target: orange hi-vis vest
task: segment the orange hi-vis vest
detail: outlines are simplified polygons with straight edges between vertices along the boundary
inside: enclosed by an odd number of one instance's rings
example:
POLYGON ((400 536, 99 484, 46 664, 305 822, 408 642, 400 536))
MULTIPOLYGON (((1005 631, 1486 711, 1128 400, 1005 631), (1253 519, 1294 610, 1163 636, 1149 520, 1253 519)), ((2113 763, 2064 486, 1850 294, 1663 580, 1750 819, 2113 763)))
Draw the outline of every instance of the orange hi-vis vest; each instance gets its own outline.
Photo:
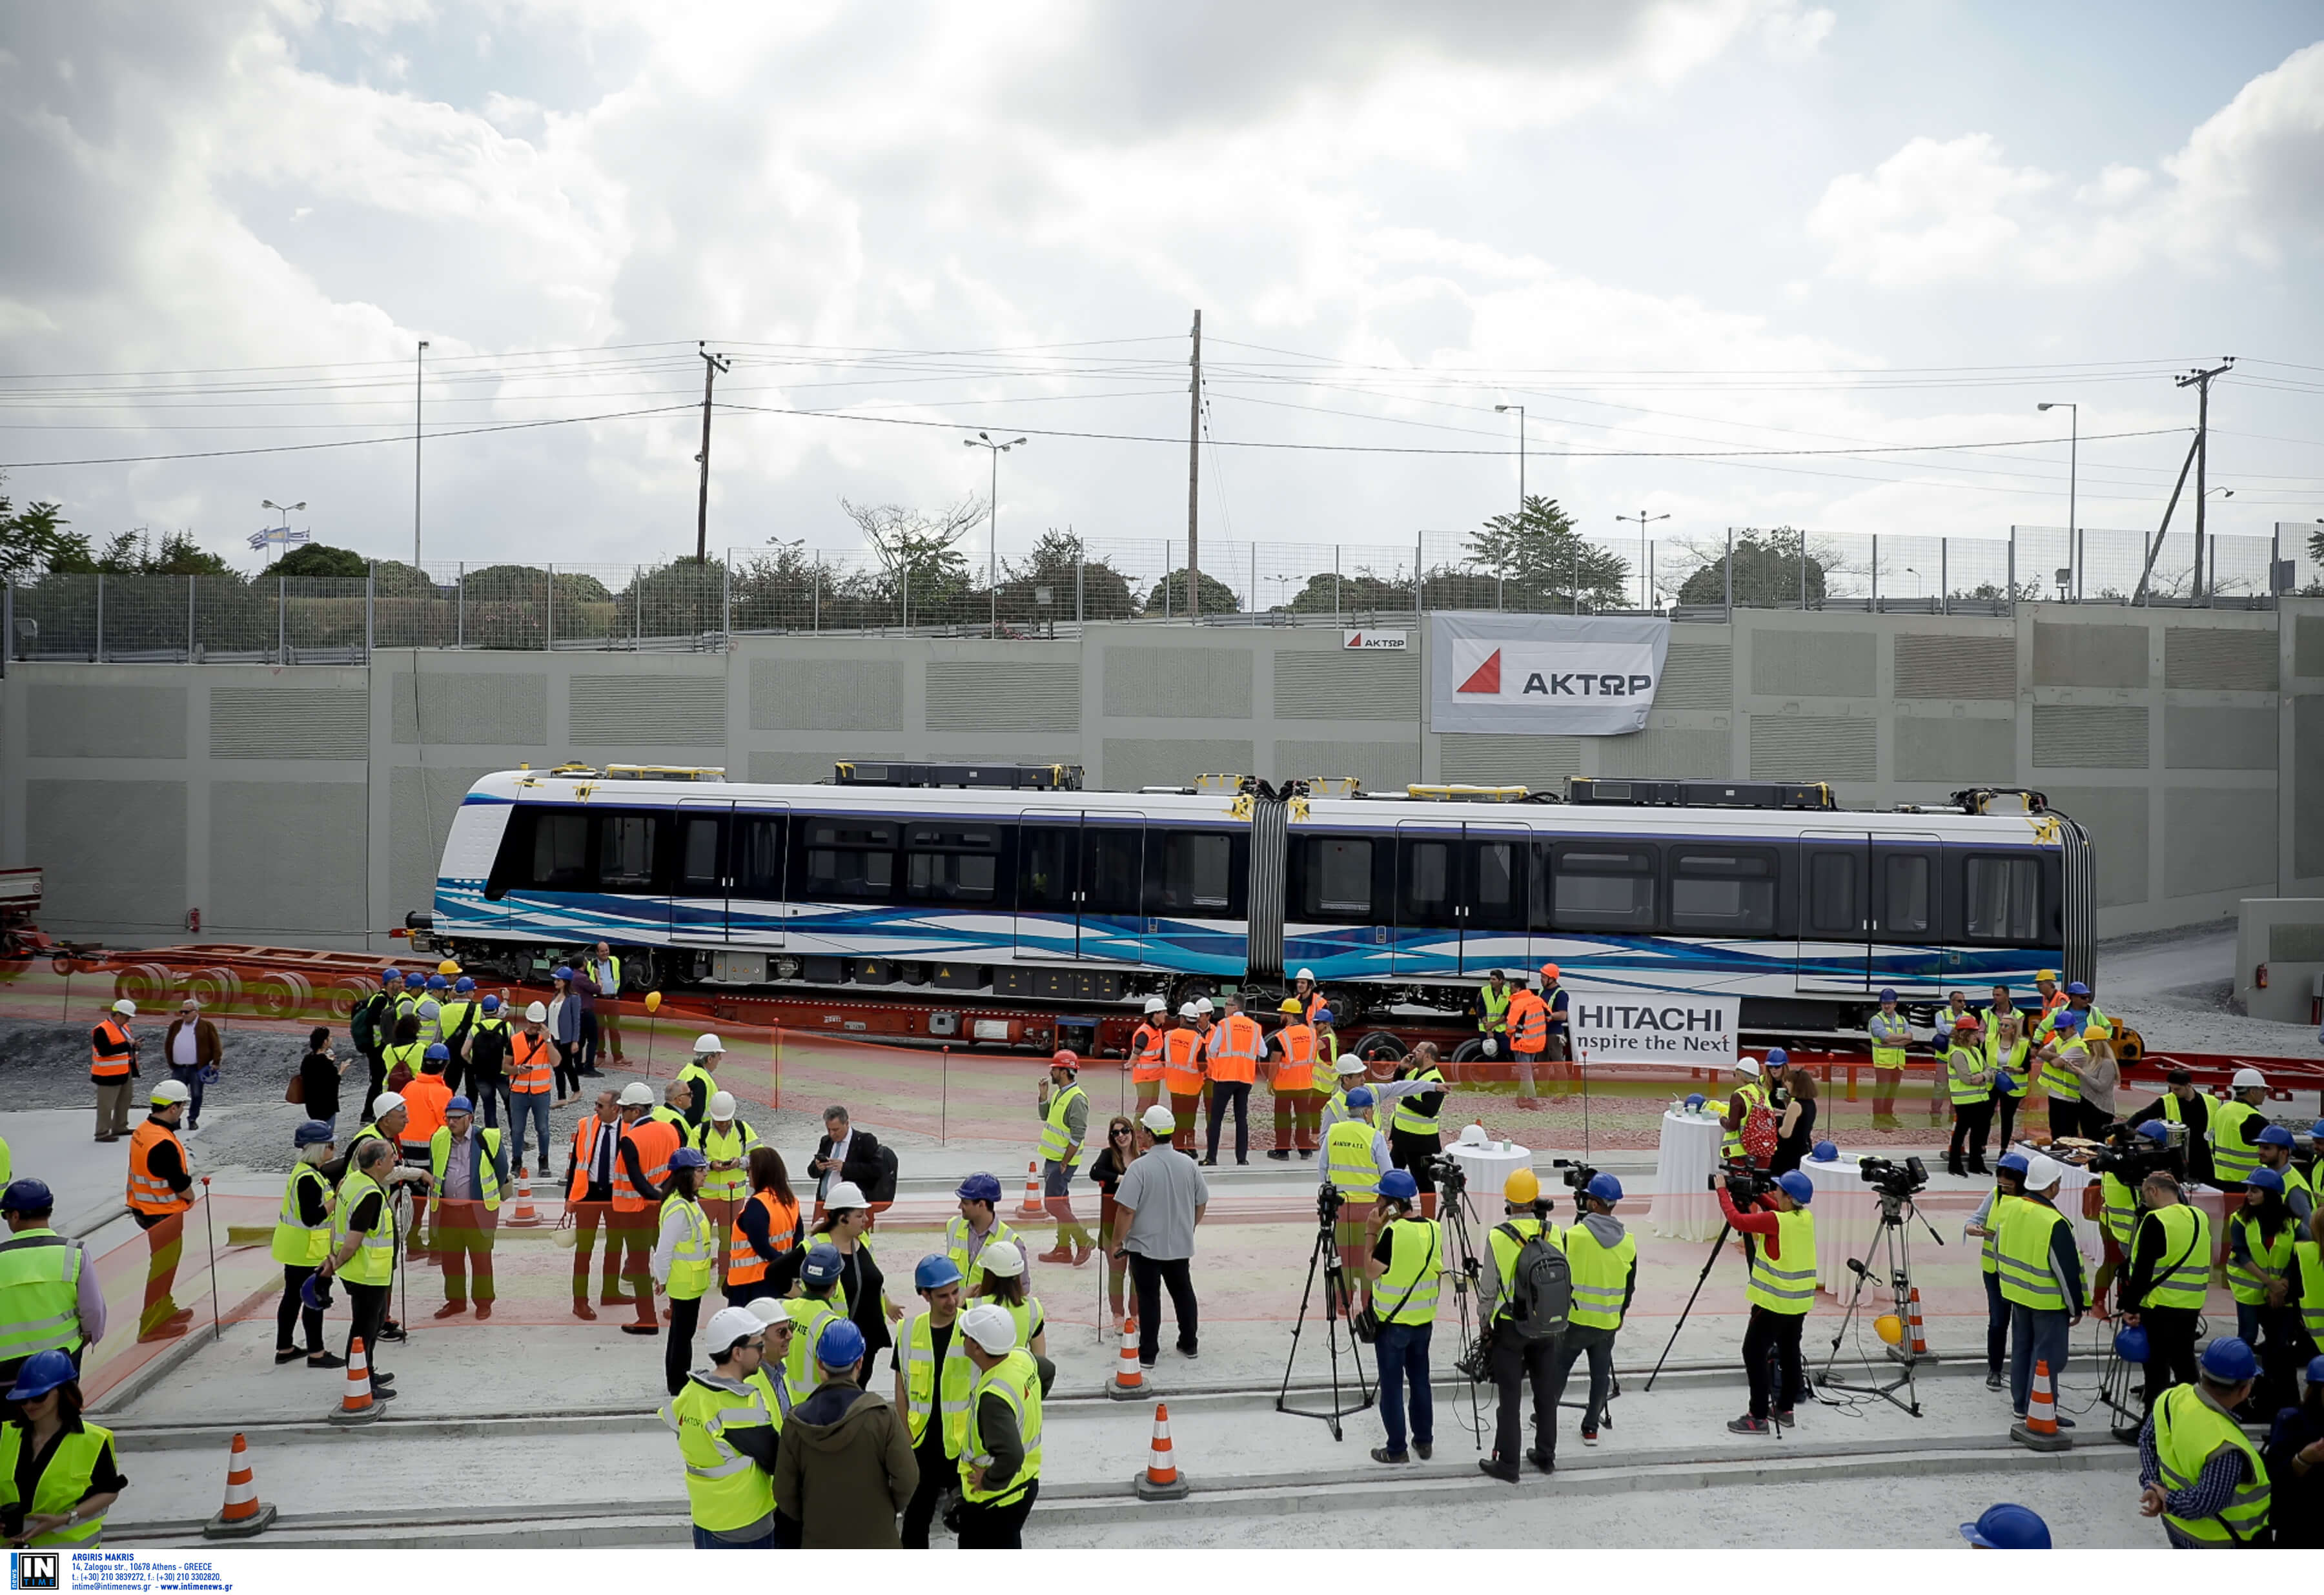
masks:
POLYGON ((107 1017, 92 1032, 92 1077, 108 1082, 124 1079, 130 1075, 132 1065, 132 1042, 127 1034, 112 1017, 107 1017))
POLYGON ((1316 1014, 1328 1006, 1322 991, 1319 986, 1305 999, 1303 1015, 1308 1023, 1314 1023, 1316 1014))
POLYGON ((1258 1021, 1247 1014, 1231 1012, 1222 1019, 1214 1033, 1215 1049, 1209 1059, 1208 1073, 1213 1081, 1250 1083, 1255 1080, 1258 1065, 1264 1049, 1265 1035, 1258 1021))
POLYGON ((1548 1031, 1549 1008, 1543 997, 1528 989, 1520 989, 1512 997, 1507 1014, 1511 1049, 1518 1053, 1536 1054, 1545 1050, 1548 1031))
POLYGON ((150 1157, 154 1148, 165 1141, 178 1148, 180 1167, 191 1172, 182 1143, 173 1129, 149 1118, 136 1127, 131 1138, 126 1193, 126 1203, 134 1212, 160 1216, 184 1211, 193 1205, 190 1194, 173 1191, 169 1183, 151 1171, 150 1157))
MULTIPOLYGON (((568 1203, 578 1203, 586 1199, 597 1138, 604 1122, 593 1112, 583 1117, 576 1125, 573 1144, 573 1170, 567 1198, 568 1203)), ((618 1150, 620 1127, 617 1120, 613 1124, 616 1134, 616 1148, 613 1162, 615 1177, 619 1178, 621 1165, 618 1150)))
MULTIPOLYGON (((728 1268, 724 1282, 729 1288, 763 1281, 770 1264, 753 1249, 740 1221, 740 1210, 730 1234, 728 1268)), ((779 1254, 792 1249, 800 1214, 797 1203, 781 1203, 771 1189, 756 1192, 750 1200, 761 1205, 767 1212, 770 1241, 779 1254)))
POLYGON ((424 1144, 430 1140, 437 1129, 445 1128, 446 1108, 453 1093, 441 1074, 421 1074, 402 1090, 408 1118, 400 1139, 408 1143, 424 1144))
POLYGON ((1202 1036, 1192 1027, 1183 1027, 1167 1031, 1164 1037, 1163 1057, 1163 1076, 1167 1090, 1175 1096, 1192 1096, 1199 1093, 1203 1082, 1202 1036))
POLYGON ((1163 1075, 1163 1054, 1166 1031, 1157 1028, 1149 1023, 1141 1023, 1134 1035, 1130 1049, 1131 1077, 1134 1083, 1147 1083, 1160 1080, 1163 1075))
MULTIPOLYGON (((621 1139, 636 1143, 640 1166, 645 1180, 658 1191, 666 1185, 669 1177, 669 1158, 680 1145, 679 1132, 668 1122, 654 1119, 642 1119, 624 1129, 621 1139)), ((613 1185, 613 1207, 618 1212, 629 1212, 644 1210, 650 1201, 659 1201, 639 1191, 631 1184, 625 1161, 619 1157, 617 1149, 613 1185)))
POLYGON ((512 1037, 509 1088, 512 1093, 521 1094, 547 1093, 551 1090, 553 1076, 553 1052, 551 1044, 545 1035, 535 1036, 521 1031, 512 1037))
POLYGON ((1274 1071, 1271 1087, 1276 1093, 1314 1090, 1314 1068, 1316 1058, 1317 1038, 1312 1025, 1302 1021, 1284 1025, 1275 1037, 1282 1046, 1284 1056, 1274 1071))

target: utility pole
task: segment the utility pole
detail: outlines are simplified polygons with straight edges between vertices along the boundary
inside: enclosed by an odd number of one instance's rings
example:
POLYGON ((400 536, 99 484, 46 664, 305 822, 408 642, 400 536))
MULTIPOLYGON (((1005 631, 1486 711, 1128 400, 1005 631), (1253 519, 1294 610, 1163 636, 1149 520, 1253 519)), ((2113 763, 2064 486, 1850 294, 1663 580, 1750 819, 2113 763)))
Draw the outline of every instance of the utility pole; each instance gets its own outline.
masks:
POLYGON ((421 425, 425 350, 430 346, 426 339, 418 342, 415 358, 414 463, 414 547, 413 564, 416 568, 420 567, 421 558, 421 425))
POLYGON ((700 467, 697 511, 697 565, 706 564, 706 521, 713 396, 715 375, 731 369, 728 357, 710 354, 699 339, 696 350, 706 364, 706 385, 703 404, 701 448, 696 457, 700 467))
POLYGON ((2213 368, 2200 368, 2173 381, 2179 388, 2196 387, 2199 394, 2199 418, 2195 447, 2195 469, 2197 493, 2194 521, 2194 552, 2189 600, 2190 604, 2202 594, 2206 517, 2205 479, 2208 456, 2208 396, 2211 381, 2230 369, 2235 363, 2234 357, 2222 357, 2222 364, 2213 368))
POLYGON ((1650 516, 1642 510, 1635 514, 1627 515, 1618 514, 1616 518, 1620 522, 1636 522, 1640 526, 1641 555, 1639 568, 1642 594, 1641 609, 1655 608, 1648 590, 1647 526, 1652 522, 1671 519, 1670 513, 1650 516))
POLYGON ((2078 526, 2078 461, 2079 403, 2070 401, 2044 401, 2037 404, 2037 410, 2045 412, 2054 408, 2068 408, 2070 416, 2070 454, 2069 559, 2073 574, 2072 596, 2079 603, 2083 595, 2083 558, 2078 526))
MULTIPOLYGON (((1188 549, 1187 565, 1189 596, 1188 614, 1191 621, 1200 620, 1198 530, 1198 489, 1202 389, 1202 311, 1195 309, 1193 318, 1190 397, 1188 515, 1188 549)), ((1167 578, 1166 571, 1165 585, 1166 597, 1167 578)))
MULTIPOLYGON (((1518 482, 1517 516, 1513 527, 1513 541, 1522 536, 1526 502, 1526 463, 1525 406, 1521 404, 1496 404, 1496 412, 1507 413, 1513 410, 1517 414, 1518 482)), ((1506 557, 1496 575, 1496 609, 1502 609, 1506 564, 1506 557)))
POLYGON ((990 637, 998 641, 997 484, 997 465, 999 454, 1027 444, 1028 439, 1021 436, 1006 443, 997 443, 982 430, 974 439, 963 439, 964 446, 986 447, 990 452, 991 463, 991 494, 988 504, 988 586, 990 604, 990 637))

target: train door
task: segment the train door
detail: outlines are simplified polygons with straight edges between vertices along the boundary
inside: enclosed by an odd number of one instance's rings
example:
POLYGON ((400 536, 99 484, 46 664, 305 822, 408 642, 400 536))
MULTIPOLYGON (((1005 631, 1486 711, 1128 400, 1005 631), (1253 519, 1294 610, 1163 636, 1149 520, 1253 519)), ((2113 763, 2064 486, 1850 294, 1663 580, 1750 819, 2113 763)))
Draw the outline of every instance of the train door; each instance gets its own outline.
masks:
POLYGON ((1861 995, 1871 988, 1871 847, 1869 836, 1862 832, 1810 832, 1799 838, 1800 889, 1795 978, 1798 991, 1861 995))
POLYGON ((728 894, 726 926, 729 946, 755 949, 781 948, 785 944, 787 908, 785 872, 789 814, 785 807, 738 801, 730 816, 725 874, 728 894))
POLYGON ((1078 810, 1024 810, 1019 824, 1015 918, 1015 949, 1019 959, 1076 959, 1079 955, 1078 907, 1081 896, 1082 813, 1078 810))
POLYGON ((779 948, 784 945, 783 866, 786 810, 760 804, 739 805, 724 799, 683 799, 677 811, 669 920, 671 940, 681 945, 724 945, 744 948, 779 948))
POLYGON ((1944 943, 1946 923, 1941 840, 1935 834, 1889 834, 1871 843, 1871 966, 1868 984, 1875 990, 1892 986, 1903 998, 1941 998, 1954 970, 1944 943))
POLYGON ((1461 931, 1461 970, 1464 975, 1481 979, 1494 968, 1503 969, 1517 985, 1523 983, 1529 959, 1526 871, 1531 834, 1527 826, 1470 823, 1464 826, 1462 845, 1462 884, 1457 912, 1461 931))
POLYGON ((1137 964, 1146 960, 1144 903, 1145 833, 1143 816, 1110 811, 1102 815, 1084 814, 1081 828, 1076 908, 1078 956, 1137 964))
POLYGON ((728 891, 727 853, 733 805, 731 800, 683 799, 678 807, 669 925, 672 943, 683 945, 724 944, 727 937, 728 891))
POLYGON ((1456 824, 1403 823, 1397 826, 1393 972, 1399 976, 1453 976, 1460 972, 1462 827, 1456 824))

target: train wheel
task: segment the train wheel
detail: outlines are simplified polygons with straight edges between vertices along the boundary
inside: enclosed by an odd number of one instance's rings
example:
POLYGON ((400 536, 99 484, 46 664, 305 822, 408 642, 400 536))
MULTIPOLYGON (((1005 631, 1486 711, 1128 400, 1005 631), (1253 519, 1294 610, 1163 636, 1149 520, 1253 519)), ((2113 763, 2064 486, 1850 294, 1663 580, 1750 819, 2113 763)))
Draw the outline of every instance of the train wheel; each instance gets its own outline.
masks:
POLYGON ((243 991, 241 978, 235 970, 221 965, 198 969, 185 978, 185 993, 199 1002, 205 1010, 225 1010, 240 998, 243 991))
POLYGON ((1346 1032, 1364 1018, 1366 1010, 1362 997, 1358 990, 1351 988, 1334 990, 1320 988, 1324 997, 1325 1006, 1333 1014, 1334 1028, 1346 1032))
POLYGON ((175 986, 175 976, 167 965, 150 963, 129 966, 117 973, 115 983, 115 996, 143 1005, 164 1005, 175 986))
POLYGON ((373 983, 352 977, 342 977, 332 984, 324 994, 324 1005, 332 1015, 344 1019, 351 1016, 355 1008, 369 996, 375 988, 373 983))
POLYGON ((1383 1059, 1400 1060, 1406 1056, 1406 1048, 1397 1037, 1388 1031, 1374 1031, 1363 1037, 1353 1048, 1355 1056, 1368 1062, 1383 1059))
POLYGON ((1204 998, 1216 998, 1217 982, 1207 976, 1183 976, 1174 983, 1170 1001, 1173 1013, 1183 1004, 1204 998))
POLYGON ((305 976, 297 973, 275 971, 261 975, 252 987, 253 1005, 259 1017, 280 1020, 296 1018, 305 1011, 312 1000, 312 988, 305 976))

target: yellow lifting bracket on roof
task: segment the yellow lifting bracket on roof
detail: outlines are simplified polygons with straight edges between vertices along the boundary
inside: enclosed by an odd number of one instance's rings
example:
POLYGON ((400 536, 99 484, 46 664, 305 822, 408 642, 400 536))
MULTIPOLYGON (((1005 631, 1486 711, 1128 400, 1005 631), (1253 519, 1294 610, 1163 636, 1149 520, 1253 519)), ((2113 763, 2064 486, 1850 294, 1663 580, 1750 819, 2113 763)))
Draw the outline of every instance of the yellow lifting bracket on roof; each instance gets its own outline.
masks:
POLYGON ((1520 786, 1424 785, 1414 784, 1406 788, 1407 796, 1414 800, 1511 803, 1525 800, 1529 795, 1529 788, 1520 786))

